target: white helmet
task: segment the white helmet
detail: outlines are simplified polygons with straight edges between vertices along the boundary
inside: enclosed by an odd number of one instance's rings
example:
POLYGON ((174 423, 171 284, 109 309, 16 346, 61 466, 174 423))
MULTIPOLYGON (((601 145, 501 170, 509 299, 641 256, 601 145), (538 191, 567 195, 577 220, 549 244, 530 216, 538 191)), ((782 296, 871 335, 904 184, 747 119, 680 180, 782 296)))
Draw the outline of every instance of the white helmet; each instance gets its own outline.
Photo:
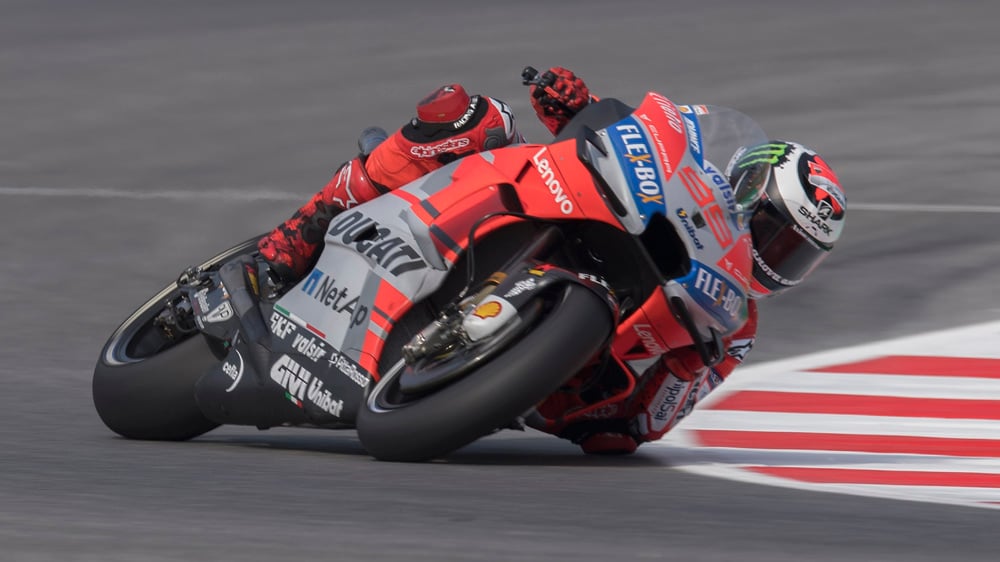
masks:
POLYGON ((846 198, 836 175, 821 157, 810 149, 798 143, 783 141, 772 141, 765 144, 739 149, 728 166, 730 180, 736 199, 745 209, 753 211, 750 220, 754 265, 750 293, 757 298, 779 293, 802 282, 827 255, 841 235, 845 224, 846 198))

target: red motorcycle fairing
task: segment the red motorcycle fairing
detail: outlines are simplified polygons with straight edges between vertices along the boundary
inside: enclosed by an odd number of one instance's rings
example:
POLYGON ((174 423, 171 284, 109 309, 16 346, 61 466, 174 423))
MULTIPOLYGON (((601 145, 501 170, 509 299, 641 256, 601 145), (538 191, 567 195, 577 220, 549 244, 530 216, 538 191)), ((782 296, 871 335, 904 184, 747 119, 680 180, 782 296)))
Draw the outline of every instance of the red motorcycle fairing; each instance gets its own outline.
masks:
MULTIPOLYGON (((302 325, 316 329, 337 353, 356 364, 376 383, 387 367, 384 353, 389 339, 394 350, 433 319, 429 306, 426 312, 414 311, 415 303, 433 300, 444 283, 460 283, 451 292, 441 291, 453 299, 467 278, 459 262, 467 259, 471 243, 482 261, 494 255, 512 256, 533 238, 528 226, 549 223, 580 231, 588 229, 589 242, 607 244, 602 253, 627 255, 629 248, 665 244, 677 245, 681 256, 695 246, 678 231, 674 217, 661 218, 672 225, 661 228, 675 240, 637 240, 651 228, 651 216, 637 211, 638 195, 619 179, 616 193, 598 190, 593 173, 618 174, 618 179, 639 163, 635 154, 608 153, 616 134, 633 153, 637 142, 646 143, 651 158, 669 158, 670 174, 663 173, 658 197, 644 192, 643 203, 658 202, 673 209, 678 201, 696 210, 687 194, 694 172, 690 153, 676 151, 687 146, 683 130, 677 131, 674 107, 661 96, 649 96, 642 106, 645 112, 624 125, 588 133, 604 145, 603 160, 588 147, 597 162, 589 166, 581 159, 581 139, 572 138, 551 144, 517 145, 466 157, 372 201, 354 207, 331 220, 325 239, 326 247, 312 273, 279 300, 277 310, 285 310, 302 325), (637 217, 646 223, 640 234, 629 234, 622 222, 637 217), (625 202, 627 218, 612 210, 611 194, 625 202), (398 329, 405 318, 407 329, 398 329), (684 167, 685 174, 672 173, 684 167)), ((663 289, 647 285, 633 299, 610 347, 612 358, 629 378, 628 389, 635 385, 635 374, 626 362, 646 359, 695 343, 690 331, 677 322, 663 289)), ((618 264, 623 280, 647 270, 664 275, 663 265, 635 253, 633 263, 618 264)), ((723 189, 707 184, 702 201, 723 189)), ((506 259, 497 262, 494 267, 504 267, 506 259)))

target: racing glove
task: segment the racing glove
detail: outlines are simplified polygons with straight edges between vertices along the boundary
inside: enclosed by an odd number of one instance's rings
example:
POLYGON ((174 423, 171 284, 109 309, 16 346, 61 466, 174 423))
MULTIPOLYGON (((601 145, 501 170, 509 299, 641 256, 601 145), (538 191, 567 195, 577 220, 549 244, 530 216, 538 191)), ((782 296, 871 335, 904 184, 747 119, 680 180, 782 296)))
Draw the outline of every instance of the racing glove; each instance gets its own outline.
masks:
POLYGON ((566 125, 571 118, 591 101, 589 89, 583 81, 572 72, 562 67, 552 67, 543 74, 539 84, 532 84, 530 88, 530 101, 538 117, 550 132, 555 135, 566 125))

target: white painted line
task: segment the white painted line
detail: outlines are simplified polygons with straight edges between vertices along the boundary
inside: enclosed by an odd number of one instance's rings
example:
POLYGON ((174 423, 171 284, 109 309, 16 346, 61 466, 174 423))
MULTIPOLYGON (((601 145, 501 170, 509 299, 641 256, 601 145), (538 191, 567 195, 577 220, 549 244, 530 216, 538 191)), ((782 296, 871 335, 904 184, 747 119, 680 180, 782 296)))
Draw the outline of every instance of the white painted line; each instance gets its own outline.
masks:
POLYGON ((57 188, 35 187, 0 187, 0 195, 28 197, 71 197, 117 199, 149 200, 162 199, 183 201, 200 200, 220 200, 242 202, 265 201, 304 201, 312 194, 306 194, 272 191, 254 191, 242 189, 229 189, 196 191, 192 190, 153 190, 146 192, 101 188, 57 188))
POLYGON ((878 396, 978 400, 1000 400, 1000 379, 947 376, 932 376, 824 373, 779 371, 769 375, 748 389, 763 391, 785 391, 792 387, 798 392, 829 394, 847 394, 865 396, 878 396))
POLYGON ((990 206, 986 205, 978 206, 969 205, 901 204, 875 203, 852 203, 848 202, 848 211, 874 211, 897 212, 940 213, 978 213, 995 214, 1000 213, 1000 206, 990 206))
POLYGON ((925 418, 898 418, 887 424, 885 417, 875 416, 832 414, 807 414, 770 412, 765 415, 755 412, 720 410, 699 410, 696 414, 681 422, 684 431, 699 430, 731 430, 736 427, 741 431, 797 432, 855 435, 922 436, 939 438, 1000 440, 1000 421, 985 420, 925 418))

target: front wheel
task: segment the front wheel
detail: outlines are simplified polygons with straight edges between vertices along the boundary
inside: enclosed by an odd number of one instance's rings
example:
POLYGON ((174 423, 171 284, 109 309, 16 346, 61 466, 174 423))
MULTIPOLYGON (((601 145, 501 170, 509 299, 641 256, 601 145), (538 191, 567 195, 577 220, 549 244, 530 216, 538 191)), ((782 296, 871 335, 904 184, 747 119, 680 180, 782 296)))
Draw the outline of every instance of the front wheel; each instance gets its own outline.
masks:
MULTIPOLYGON (((220 360, 206 338, 199 333, 181 334, 166 332, 154 322, 168 302, 179 297, 181 291, 176 283, 172 283, 136 310, 112 335, 103 348, 94 372, 92 390, 94 403, 99 416, 109 429, 127 438, 155 440, 187 440, 214 429, 218 424, 208 420, 197 406, 194 393, 195 384, 205 372, 220 360)), ((198 266, 203 270, 214 270, 235 257, 256 252, 258 236, 223 252, 198 266)))
POLYGON ((580 285, 568 284, 558 293, 537 322, 483 366, 448 385, 415 399, 408 399, 399 391, 402 363, 391 369, 370 392, 358 415, 357 426, 359 439, 369 453, 379 460, 416 462, 437 458, 463 446, 509 423, 541 401, 582 368, 608 339, 614 328, 609 308, 595 293, 580 285))

